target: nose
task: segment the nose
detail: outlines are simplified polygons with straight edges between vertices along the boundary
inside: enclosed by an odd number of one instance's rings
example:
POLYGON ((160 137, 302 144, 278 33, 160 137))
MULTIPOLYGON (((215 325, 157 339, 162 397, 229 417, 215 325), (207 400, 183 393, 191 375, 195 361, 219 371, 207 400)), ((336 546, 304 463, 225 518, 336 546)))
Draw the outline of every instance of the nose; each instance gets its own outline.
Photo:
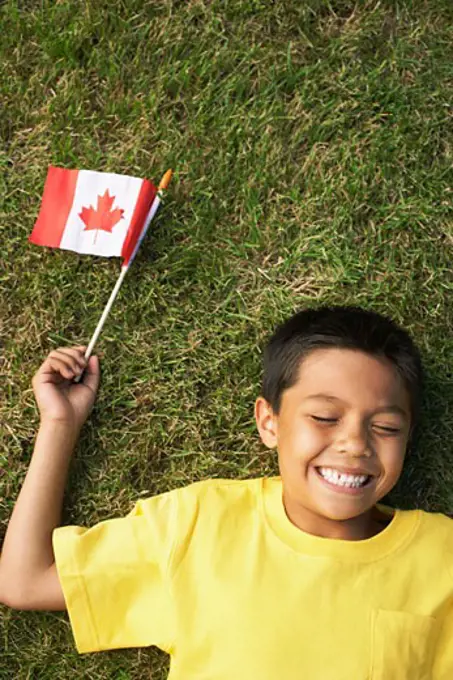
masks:
POLYGON ((339 428, 338 435, 335 442, 335 446, 339 452, 344 452, 355 456, 359 456, 369 452, 368 430, 363 423, 357 421, 351 422, 344 423, 343 428, 339 428))

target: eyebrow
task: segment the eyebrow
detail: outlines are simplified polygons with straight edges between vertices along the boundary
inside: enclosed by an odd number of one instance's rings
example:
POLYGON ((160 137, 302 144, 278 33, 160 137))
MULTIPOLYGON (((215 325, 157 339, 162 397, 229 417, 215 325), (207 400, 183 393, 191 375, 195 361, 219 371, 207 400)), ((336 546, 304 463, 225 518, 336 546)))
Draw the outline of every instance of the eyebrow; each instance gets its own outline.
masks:
MULTIPOLYGON (((407 412, 402 408, 396 404, 392 404, 381 407, 374 412, 379 413, 386 412, 395 413, 407 418, 408 416, 407 412)), ((341 399, 332 395, 321 393, 317 394, 309 395, 304 399, 322 399, 334 402, 338 402, 345 403, 341 399)))

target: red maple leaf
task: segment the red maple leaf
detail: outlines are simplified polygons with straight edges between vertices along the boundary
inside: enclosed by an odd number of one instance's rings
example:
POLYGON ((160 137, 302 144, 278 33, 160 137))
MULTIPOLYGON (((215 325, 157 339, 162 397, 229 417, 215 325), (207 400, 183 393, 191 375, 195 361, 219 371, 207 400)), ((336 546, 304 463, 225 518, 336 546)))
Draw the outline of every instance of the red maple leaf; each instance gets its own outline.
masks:
POLYGON ((111 233, 113 228, 123 216, 124 210, 117 208, 110 210, 115 199, 115 196, 110 196, 107 188, 103 196, 98 195, 97 200, 97 206, 96 211, 90 204, 89 208, 83 207, 79 216, 86 226, 83 230, 103 230, 111 233))

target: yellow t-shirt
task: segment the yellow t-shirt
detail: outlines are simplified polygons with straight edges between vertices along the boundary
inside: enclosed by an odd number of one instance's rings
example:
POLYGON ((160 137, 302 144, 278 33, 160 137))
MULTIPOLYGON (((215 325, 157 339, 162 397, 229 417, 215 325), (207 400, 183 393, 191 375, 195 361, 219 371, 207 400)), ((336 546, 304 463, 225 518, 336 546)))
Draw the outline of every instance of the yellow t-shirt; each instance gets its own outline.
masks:
POLYGON ((66 527, 54 531, 55 556, 78 652, 156 645, 171 655, 170 680, 453 680, 453 520, 439 513, 396 510, 377 504, 392 519, 382 532, 366 540, 350 541, 322 538, 301 531, 286 518, 280 477, 248 480, 207 480, 138 502, 129 516, 102 522, 92 528, 66 527))

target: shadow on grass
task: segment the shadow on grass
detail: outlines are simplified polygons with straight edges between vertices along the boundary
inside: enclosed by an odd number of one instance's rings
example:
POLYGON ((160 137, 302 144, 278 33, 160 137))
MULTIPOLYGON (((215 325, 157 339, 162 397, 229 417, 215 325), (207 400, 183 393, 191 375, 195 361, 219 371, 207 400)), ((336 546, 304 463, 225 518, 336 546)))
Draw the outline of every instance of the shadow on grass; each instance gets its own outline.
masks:
POLYGON ((422 509, 429 512, 440 512, 453 518, 453 479, 453 453, 451 445, 453 437, 453 381, 450 375, 442 375, 438 372, 431 372, 427 381, 421 419, 413 444, 408 451, 401 476, 397 484, 380 502, 405 509, 422 509))

